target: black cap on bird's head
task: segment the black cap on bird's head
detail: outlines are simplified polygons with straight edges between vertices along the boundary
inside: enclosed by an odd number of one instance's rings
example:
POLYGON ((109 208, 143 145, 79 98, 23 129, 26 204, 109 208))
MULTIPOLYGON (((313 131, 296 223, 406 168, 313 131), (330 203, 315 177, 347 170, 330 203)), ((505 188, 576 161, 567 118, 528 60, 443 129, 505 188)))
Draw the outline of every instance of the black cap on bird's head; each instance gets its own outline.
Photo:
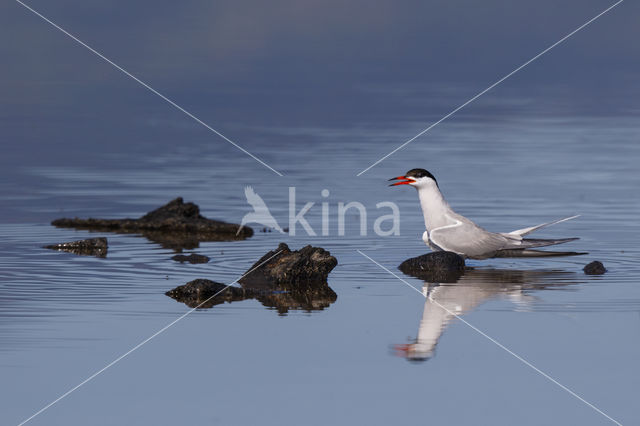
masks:
POLYGON ((399 176, 388 180, 396 180, 402 180, 399 182, 394 183, 389 186, 405 185, 406 184, 410 185, 415 183, 419 180, 423 180, 423 178, 431 179, 438 185, 435 177, 428 171, 424 169, 416 168, 408 171, 404 176, 399 176))

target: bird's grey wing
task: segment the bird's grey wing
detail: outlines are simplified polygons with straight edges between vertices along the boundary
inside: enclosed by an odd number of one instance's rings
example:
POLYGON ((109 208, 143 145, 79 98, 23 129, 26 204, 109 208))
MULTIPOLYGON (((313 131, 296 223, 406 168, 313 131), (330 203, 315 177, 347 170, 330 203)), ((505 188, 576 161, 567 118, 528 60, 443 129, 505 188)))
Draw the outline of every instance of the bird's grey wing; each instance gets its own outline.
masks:
POLYGON ((506 248, 509 244, 509 238, 503 235, 487 231, 468 220, 463 220, 460 218, 454 218, 455 223, 434 229, 430 233, 431 240, 437 245, 445 250, 456 252, 467 257, 481 259, 491 257, 499 250, 506 248))

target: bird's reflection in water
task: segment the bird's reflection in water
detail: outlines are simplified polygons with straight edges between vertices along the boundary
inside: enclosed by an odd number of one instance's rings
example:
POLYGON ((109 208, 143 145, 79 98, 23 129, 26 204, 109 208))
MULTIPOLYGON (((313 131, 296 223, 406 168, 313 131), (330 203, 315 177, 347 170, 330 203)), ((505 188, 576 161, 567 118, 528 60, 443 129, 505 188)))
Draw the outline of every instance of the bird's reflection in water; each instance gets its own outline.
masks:
POLYGON ((530 294, 534 290, 552 289, 579 283, 575 273, 564 271, 533 271, 513 270, 473 269, 468 271, 454 283, 433 283, 425 282, 422 290, 426 300, 416 339, 413 343, 398 345, 394 346, 397 355, 402 356, 412 361, 424 361, 434 356, 436 346, 447 325, 458 316, 465 314, 484 302, 499 297, 507 298, 515 303, 519 309, 525 309, 534 302, 536 298, 530 294))

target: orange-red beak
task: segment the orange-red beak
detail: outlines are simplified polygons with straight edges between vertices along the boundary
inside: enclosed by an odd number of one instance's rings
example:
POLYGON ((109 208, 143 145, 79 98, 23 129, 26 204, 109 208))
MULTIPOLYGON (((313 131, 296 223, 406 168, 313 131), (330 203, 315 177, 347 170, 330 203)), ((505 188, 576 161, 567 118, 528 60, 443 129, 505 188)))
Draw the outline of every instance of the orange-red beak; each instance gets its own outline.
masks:
POLYGON ((408 357, 411 346, 410 344, 395 344, 397 345, 393 345, 394 353, 396 356, 403 357, 408 357))
POLYGON ((416 181, 413 178, 404 176, 400 176, 389 179, 389 181, 397 180, 401 180, 399 181, 389 185, 390 186, 394 186, 410 184, 416 181))

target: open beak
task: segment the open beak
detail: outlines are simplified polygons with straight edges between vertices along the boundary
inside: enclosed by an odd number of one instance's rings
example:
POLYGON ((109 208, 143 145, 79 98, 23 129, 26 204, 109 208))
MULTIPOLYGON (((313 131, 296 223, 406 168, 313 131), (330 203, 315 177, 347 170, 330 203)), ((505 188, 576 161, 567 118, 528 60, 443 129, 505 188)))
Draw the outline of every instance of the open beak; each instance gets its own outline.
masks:
POLYGON ((389 181, 399 180, 399 182, 396 182, 389 185, 390 186, 394 186, 410 184, 416 181, 413 178, 404 176, 400 176, 389 179, 389 181))

